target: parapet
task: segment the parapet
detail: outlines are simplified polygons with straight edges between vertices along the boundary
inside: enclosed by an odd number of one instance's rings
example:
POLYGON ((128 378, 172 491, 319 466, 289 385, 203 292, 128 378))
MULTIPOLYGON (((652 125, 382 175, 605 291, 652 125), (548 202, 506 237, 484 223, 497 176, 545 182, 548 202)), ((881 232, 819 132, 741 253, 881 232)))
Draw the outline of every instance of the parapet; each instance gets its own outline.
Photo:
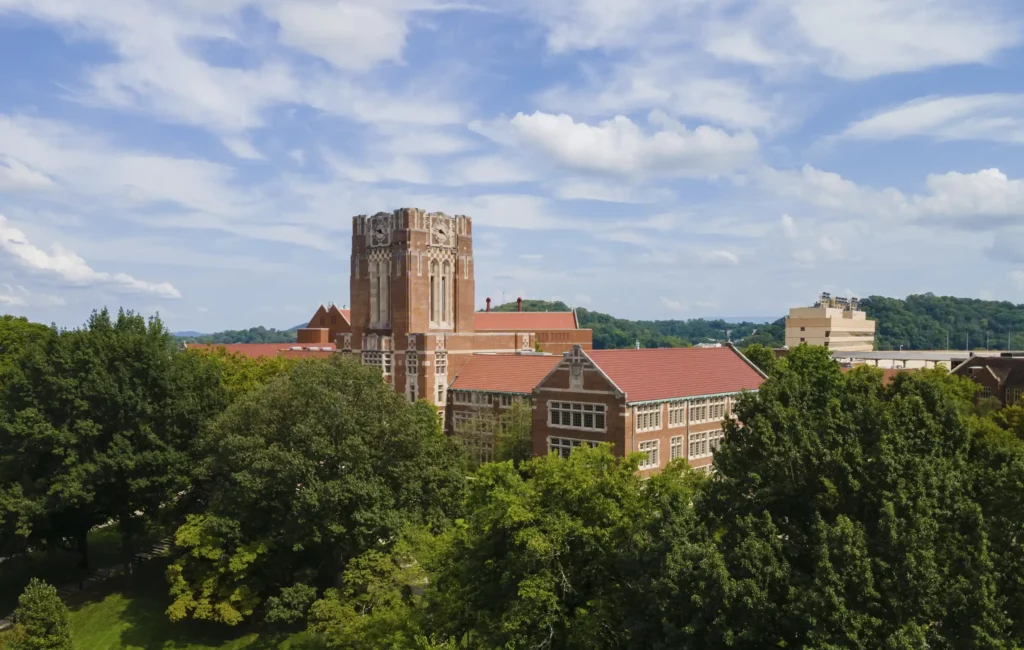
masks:
POLYGON ((364 235, 372 229, 375 224, 379 228, 382 224, 388 231, 395 230, 430 231, 433 227, 443 224, 453 229, 457 236, 472 237, 472 217, 461 215, 450 216, 442 212, 430 212, 417 208, 401 208, 392 212, 379 212, 371 216, 365 215, 358 215, 353 217, 353 235, 364 235))

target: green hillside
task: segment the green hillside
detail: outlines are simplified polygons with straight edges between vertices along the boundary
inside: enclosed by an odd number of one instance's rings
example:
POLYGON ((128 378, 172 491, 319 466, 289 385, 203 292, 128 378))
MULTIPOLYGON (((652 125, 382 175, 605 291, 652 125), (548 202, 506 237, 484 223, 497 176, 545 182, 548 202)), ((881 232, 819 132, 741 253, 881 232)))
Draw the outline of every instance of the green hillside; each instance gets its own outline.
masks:
MULTIPOLYGON (((772 346, 782 346, 785 331, 781 320, 769 325, 758 323, 733 323, 722 320, 694 319, 690 320, 638 321, 617 318, 604 313, 578 308, 577 314, 581 328, 593 330, 594 348, 601 349, 628 348, 634 346, 638 340, 644 348, 671 347, 684 347, 703 342, 725 342, 730 340, 744 344, 757 343, 772 346)), ((561 301, 523 300, 523 311, 541 312, 556 311, 570 311, 570 307, 561 301)), ((508 312, 517 310, 517 303, 513 302, 493 307, 492 311, 508 312)))
POLYGON ((953 349, 1021 349, 1024 345, 1024 306, 1004 301, 991 301, 943 296, 928 293, 900 299, 872 296, 860 302, 867 315, 878 323, 876 340, 878 349, 898 349, 901 344, 904 349, 944 349, 948 346, 953 349))
MULTIPOLYGON (((929 293, 900 299, 872 296, 861 301, 862 308, 878 323, 877 349, 944 349, 948 345, 954 349, 993 349, 1024 349, 1024 306, 1002 301, 989 301, 935 295, 929 293)), ((594 330, 594 348, 604 349, 633 347, 639 339, 641 347, 676 347, 693 345, 702 342, 724 342, 730 340, 741 345, 758 343, 775 348, 784 345, 784 319, 769 324, 700 319, 680 320, 634 321, 580 308, 577 313, 581 327, 594 330)), ((233 330, 195 337, 181 337, 181 340, 204 343, 290 343, 296 340, 295 329, 281 330, 257 327, 246 330, 233 330)), ((567 311, 572 309, 562 301, 523 300, 523 310, 532 312, 567 311)), ((508 312, 517 311, 517 303, 511 302, 492 307, 492 311, 508 312)))

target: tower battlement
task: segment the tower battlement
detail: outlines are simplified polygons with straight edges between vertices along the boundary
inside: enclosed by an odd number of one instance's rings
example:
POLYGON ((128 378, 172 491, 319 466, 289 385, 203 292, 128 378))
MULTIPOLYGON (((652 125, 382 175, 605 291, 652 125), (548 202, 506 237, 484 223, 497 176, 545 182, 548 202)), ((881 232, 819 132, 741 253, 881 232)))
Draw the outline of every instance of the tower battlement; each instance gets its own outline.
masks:
POLYGON ((441 228, 447 226, 449 232, 461 237, 472 237, 472 218, 464 215, 457 215, 451 216, 441 212, 430 212, 417 208, 402 208, 389 212, 379 212, 373 215, 358 215, 353 217, 353 235, 365 235, 372 232, 376 228, 385 228, 390 231, 401 230, 427 232, 435 228, 441 228))

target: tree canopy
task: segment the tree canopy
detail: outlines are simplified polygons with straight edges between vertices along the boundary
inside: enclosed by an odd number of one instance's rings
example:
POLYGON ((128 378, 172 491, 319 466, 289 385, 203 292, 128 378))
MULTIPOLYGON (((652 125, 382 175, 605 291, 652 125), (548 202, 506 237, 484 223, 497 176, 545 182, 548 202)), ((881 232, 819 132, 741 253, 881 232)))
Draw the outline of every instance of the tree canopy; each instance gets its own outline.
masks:
POLYGON ((303 585, 326 589, 349 560, 370 549, 386 548, 407 524, 420 523, 443 525, 459 513, 462 479, 459 448, 441 432, 435 410, 424 402, 410 404, 381 380, 380 373, 351 359, 338 358, 329 362, 306 362, 231 405, 213 424, 203 442, 202 492, 206 495, 205 511, 191 516, 175 535, 176 545, 185 551, 168 571, 174 602, 168 611, 173 620, 189 616, 235 624, 249 618, 268 597, 282 598, 282 590, 303 585))

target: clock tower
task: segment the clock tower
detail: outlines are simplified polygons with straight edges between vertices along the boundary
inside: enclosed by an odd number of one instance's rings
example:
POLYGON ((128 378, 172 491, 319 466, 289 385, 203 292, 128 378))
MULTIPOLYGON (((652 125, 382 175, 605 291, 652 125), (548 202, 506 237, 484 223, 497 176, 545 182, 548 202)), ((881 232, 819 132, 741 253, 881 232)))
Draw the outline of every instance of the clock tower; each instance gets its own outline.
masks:
POLYGON ((401 387, 407 370, 414 372, 427 364, 434 369, 444 369, 446 364, 436 362, 447 355, 447 337, 474 333, 475 294, 472 241, 472 220, 468 217, 425 212, 419 209, 406 208, 387 213, 353 217, 350 289, 352 334, 338 344, 341 349, 362 354, 364 363, 380 364, 386 377, 401 387), (424 355, 438 357, 433 361, 420 358, 424 355))

